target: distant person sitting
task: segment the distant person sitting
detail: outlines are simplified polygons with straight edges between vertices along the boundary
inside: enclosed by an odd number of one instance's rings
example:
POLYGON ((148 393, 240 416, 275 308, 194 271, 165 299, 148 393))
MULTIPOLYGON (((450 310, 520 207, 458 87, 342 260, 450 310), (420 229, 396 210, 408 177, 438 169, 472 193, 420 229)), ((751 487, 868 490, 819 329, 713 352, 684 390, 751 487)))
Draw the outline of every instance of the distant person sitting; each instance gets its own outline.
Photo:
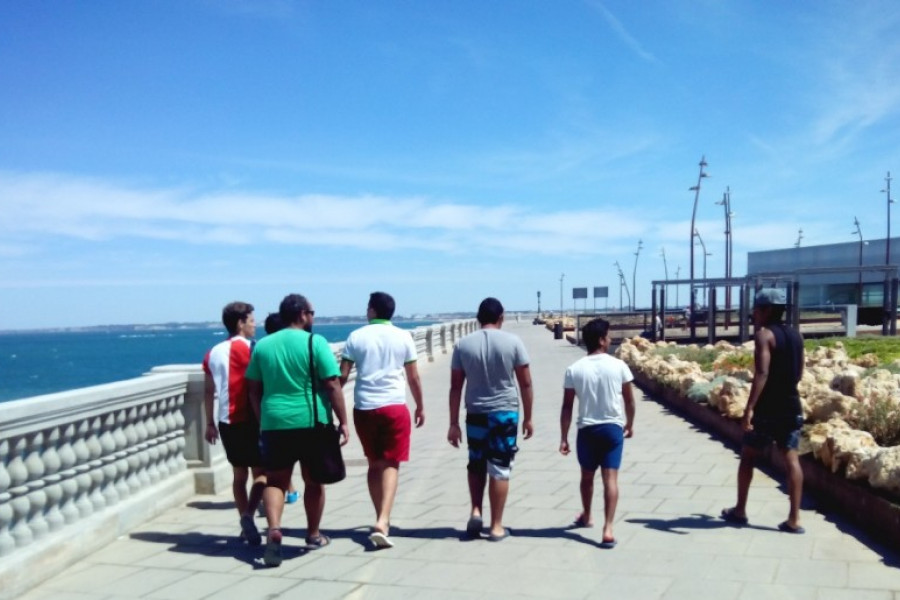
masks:
POLYGON ((241 537, 254 546, 261 544, 261 536, 252 518, 261 499, 266 480, 262 467, 259 445, 259 424, 249 404, 245 378, 245 373, 251 357, 252 339, 255 333, 254 307, 249 303, 233 302, 223 307, 222 320, 229 335, 228 339, 214 346, 204 357, 205 388, 204 403, 207 423, 205 437, 207 443, 214 444, 220 436, 233 473, 232 491, 236 507, 240 515, 241 537), (250 472, 254 478, 249 495, 246 488, 250 472))
POLYGON ((357 372, 354 388, 354 423, 368 461, 368 488, 375 510, 376 520, 369 538, 376 548, 386 548, 394 545, 389 537, 390 517, 397 489, 400 463, 409 460, 411 425, 410 413, 406 403, 406 388, 408 384, 415 404, 415 427, 422 427, 425 419, 421 385, 417 367, 417 350, 410 332, 396 327, 390 322, 395 310, 395 301, 388 293, 375 292, 370 295, 367 310, 369 324, 353 331, 346 340, 341 359, 341 384, 346 384, 354 364, 357 372))
MULTIPOLYGON (((274 312, 269 314, 266 318, 264 326, 266 334, 269 335, 273 334, 283 329, 283 325, 279 313, 274 312)), ((288 504, 296 503, 299 498, 298 493, 291 479, 288 489, 285 496, 285 502, 288 504)))

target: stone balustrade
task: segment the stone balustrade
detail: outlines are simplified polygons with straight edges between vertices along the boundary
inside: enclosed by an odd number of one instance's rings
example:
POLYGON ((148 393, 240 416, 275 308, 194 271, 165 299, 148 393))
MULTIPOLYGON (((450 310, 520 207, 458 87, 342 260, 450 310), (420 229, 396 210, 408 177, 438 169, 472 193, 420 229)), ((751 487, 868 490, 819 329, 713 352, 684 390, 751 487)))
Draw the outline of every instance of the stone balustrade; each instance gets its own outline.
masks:
MULTIPOLYGON (((139 378, 0 404, 0 598, 13 597, 36 582, 47 572, 55 572, 169 507, 178 505, 195 493, 215 493, 230 486, 230 471, 220 444, 212 447, 204 441, 203 374, 199 364, 162 366, 139 378)), ((448 353, 455 341, 478 328, 474 319, 420 327, 411 331, 421 359, 432 361, 436 353, 448 353)), ((337 358, 343 344, 331 344, 337 358)))

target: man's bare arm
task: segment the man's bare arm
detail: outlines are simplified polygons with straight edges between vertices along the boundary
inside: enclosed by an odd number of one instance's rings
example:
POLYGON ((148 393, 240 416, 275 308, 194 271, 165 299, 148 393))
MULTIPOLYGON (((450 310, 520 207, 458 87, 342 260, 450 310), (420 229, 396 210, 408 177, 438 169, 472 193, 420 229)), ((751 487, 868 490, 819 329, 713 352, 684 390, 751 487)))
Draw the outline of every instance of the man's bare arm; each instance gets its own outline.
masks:
POLYGON ((570 447, 568 441, 568 435, 572 419, 575 396, 575 390, 571 388, 565 388, 564 391, 560 416, 560 428, 561 438, 559 450, 561 454, 568 455, 570 451, 570 447))
POLYGON ((532 414, 533 404, 533 389, 529 366, 527 365, 515 367, 516 377, 519 385, 523 410, 523 420, 522 427, 524 440, 530 438, 533 434, 532 414))
POLYGON ((416 406, 414 419, 416 427, 420 427, 424 424, 425 420, 421 382, 418 372, 416 360, 405 363, 404 368, 407 381, 416 406))
POLYGON ((348 380, 352 369, 354 364, 353 361, 348 360, 342 357, 340 365, 340 384, 343 389, 348 380))
POLYGON ((450 423, 448 433, 448 440, 454 447, 458 447, 462 439, 462 435, 459 422, 463 387, 465 380, 465 372, 460 369, 451 369, 451 382, 449 394, 449 401, 450 423))
POLYGON ((329 378, 320 380, 320 385, 327 395, 331 404, 333 413, 337 417, 342 437, 341 445, 345 445, 349 441, 350 437, 346 411, 345 401, 339 377, 331 377, 329 378))

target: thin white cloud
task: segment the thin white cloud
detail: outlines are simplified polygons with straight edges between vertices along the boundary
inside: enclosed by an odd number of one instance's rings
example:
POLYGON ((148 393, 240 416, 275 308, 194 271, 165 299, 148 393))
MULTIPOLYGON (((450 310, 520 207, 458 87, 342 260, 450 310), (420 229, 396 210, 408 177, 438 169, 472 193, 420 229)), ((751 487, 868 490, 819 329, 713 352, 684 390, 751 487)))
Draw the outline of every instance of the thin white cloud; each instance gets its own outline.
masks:
POLYGON ((645 49, 642 45, 608 9, 600 1, 590 1, 589 5, 596 9, 606 21, 609 26, 624 44, 633 52, 642 59, 648 62, 657 63, 658 59, 650 52, 645 49))
POLYGON ((94 242, 127 239, 175 242, 197 245, 248 245, 272 243, 289 245, 391 250, 412 249, 450 253, 470 253, 485 249, 527 250, 544 254, 589 253, 603 240, 637 235, 646 226, 640 218, 628 216, 627 211, 614 213, 602 210, 567 210, 559 205, 542 212, 516 204, 485 206, 415 198, 372 196, 349 197, 320 195, 283 196, 233 192, 197 192, 188 188, 144 189, 97 180, 53 174, 28 174, 0 172, 0 197, 4 198, 5 219, 0 222, 0 233, 20 247, 45 247, 62 238, 94 242))

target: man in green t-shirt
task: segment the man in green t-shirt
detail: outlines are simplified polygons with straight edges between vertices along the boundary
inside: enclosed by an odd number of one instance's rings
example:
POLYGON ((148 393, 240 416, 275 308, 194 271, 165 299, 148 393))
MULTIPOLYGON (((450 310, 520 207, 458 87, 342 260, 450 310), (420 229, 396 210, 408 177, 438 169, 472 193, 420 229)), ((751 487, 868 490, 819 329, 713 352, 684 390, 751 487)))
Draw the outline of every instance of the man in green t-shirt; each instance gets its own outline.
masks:
POLYGON ((306 298, 298 294, 289 294, 281 303, 279 312, 284 328, 276 333, 266 336, 256 344, 246 371, 246 378, 250 402, 260 419, 261 427, 262 462, 267 474, 267 485, 263 496, 268 524, 268 535, 264 561, 269 566, 281 565, 281 519, 284 506, 284 494, 289 485, 294 464, 299 461, 304 482, 304 503, 307 519, 306 545, 312 548, 326 546, 330 540, 319 529, 325 501, 324 486, 310 478, 308 465, 321 454, 313 436, 314 413, 320 423, 332 423, 332 410, 338 421, 343 445, 349 440, 345 403, 339 380, 340 370, 328 343, 323 337, 311 334, 314 310, 306 298), (313 386, 313 368, 316 380, 313 386))

